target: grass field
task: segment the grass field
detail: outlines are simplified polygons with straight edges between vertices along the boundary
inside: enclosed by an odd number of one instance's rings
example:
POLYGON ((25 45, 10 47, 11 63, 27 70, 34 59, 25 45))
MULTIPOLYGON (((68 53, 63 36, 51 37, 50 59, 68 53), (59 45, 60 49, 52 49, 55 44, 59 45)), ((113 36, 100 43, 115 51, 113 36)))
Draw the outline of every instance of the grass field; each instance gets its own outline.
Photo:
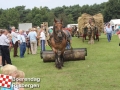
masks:
MULTIPOLYGON (((64 65, 64 67, 60 70, 56 69, 54 64, 53 62, 49 63, 43 63, 42 59, 40 59, 40 54, 39 56, 40 48, 38 50, 38 54, 36 55, 29 55, 25 54, 25 58, 19 59, 21 58, 13 58, 12 56, 12 52, 11 55, 12 63, 18 67, 18 69, 22 70, 25 72, 26 76, 26 78, 33 78, 31 77, 41 78, 41 82, 40 83, 32 82, 24 82, 27 83, 36 84, 40 84, 40 88, 35 88, 32 90, 120 90, 120 48, 118 45, 119 41, 117 35, 114 35, 111 42, 107 42, 106 36, 104 34, 100 37, 100 41, 95 41, 95 44, 91 45, 88 44, 86 40, 83 44, 82 40, 75 37, 73 38, 72 45, 75 48, 87 48, 88 54, 88 55, 86 58, 86 60, 76 61, 65 62, 64 65)), ((24 89, 27 90, 31 90, 33 89, 27 88, 24 89)), ((50 49, 48 46, 47 49, 50 49)))

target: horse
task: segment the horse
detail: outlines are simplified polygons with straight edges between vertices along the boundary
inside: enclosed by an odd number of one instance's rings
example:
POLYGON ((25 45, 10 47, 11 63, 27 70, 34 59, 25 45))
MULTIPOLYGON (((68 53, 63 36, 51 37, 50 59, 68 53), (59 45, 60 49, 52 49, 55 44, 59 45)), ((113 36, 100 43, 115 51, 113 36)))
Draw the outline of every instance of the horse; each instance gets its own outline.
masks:
POLYGON ((61 20, 57 20, 54 18, 53 33, 50 37, 48 41, 49 46, 50 46, 55 54, 55 64, 58 69, 61 69, 63 65, 64 61, 64 55, 63 57, 64 53, 67 43, 67 37, 65 33, 64 33, 62 29, 63 25, 63 22, 61 18, 61 20))
MULTIPOLYGON (((96 34, 97 36, 98 30, 98 29, 95 25, 95 23, 94 18, 90 18, 89 23, 85 23, 85 26, 83 28, 83 40, 84 42, 84 37, 86 41, 86 37, 87 35, 89 40, 88 43, 90 44, 94 44, 95 36, 96 34)), ((98 40, 98 37, 97 38, 98 40)))

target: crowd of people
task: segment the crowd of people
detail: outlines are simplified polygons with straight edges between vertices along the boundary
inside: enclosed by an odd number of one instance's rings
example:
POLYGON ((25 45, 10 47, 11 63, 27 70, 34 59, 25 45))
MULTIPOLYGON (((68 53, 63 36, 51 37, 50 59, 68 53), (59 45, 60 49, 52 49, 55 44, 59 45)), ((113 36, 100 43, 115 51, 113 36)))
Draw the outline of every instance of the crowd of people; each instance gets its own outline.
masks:
MULTIPOLYGON (((112 37, 112 35, 116 34, 116 36, 117 34, 120 40, 120 24, 115 24, 117 25, 113 26, 109 23, 106 23, 104 27, 104 31, 107 36, 108 42, 110 42, 112 37)), ((120 46, 120 43, 119 44, 120 46)))
MULTIPOLYGON (((29 54, 33 54, 33 55, 37 54, 38 41, 40 41, 40 47, 41 49, 40 54, 43 51, 45 51, 46 41, 47 41, 46 38, 44 27, 41 27, 40 30, 37 30, 37 28, 30 28, 30 29, 26 31, 22 30, 15 30, 17 29, 13 26, 12 28, 11 26, 11 30, 1 29, 0 30, 0 67, 5 66, 7 64, 11 64, 12 66, 12 60, 11 62, 10 52, 13 47, 13 57, 17 57, 24 58, 24 55, 26 51, 28 55, 29 54), (18 54, 18 49, 19 47, 20 55, 18 55, 18 54)), ((67 36, 67 38, 70 42, 67 43, 66 48, 66 49, 70 49, 70 45, 72 38, 71 34, 69 30, 63 29, 65 32, 67 36)), ((51 36, 53 32, 53 30, 51 27, 48 31, 49 35, 51 36)))
POLYGON ((38 39, 39 39, 41 43, 40 47, 41 45, 41 51, 45 51, 45 45, 46 39, 45 34, 43 29, 39 30, 38 34, 36 31, 36 28, 32 28, 27 31, 22 30, 16 31, 15 27, 12 27, 10 33, 9 31, 5 29, 1 29, 0 32, 0 67, 3 66, 5 66, 7 64, 12 64, 10 56, 10 52, 12 47, 13 47, 13 57, 17 57, 24 58, 24 55, 26 51, 26 47, 27 49, 27 54, 37 54, 37 44, 38 39), (20 55, 18 55, 18 48, 18 46, 20 50, 19 51, 20 51, 20 55))

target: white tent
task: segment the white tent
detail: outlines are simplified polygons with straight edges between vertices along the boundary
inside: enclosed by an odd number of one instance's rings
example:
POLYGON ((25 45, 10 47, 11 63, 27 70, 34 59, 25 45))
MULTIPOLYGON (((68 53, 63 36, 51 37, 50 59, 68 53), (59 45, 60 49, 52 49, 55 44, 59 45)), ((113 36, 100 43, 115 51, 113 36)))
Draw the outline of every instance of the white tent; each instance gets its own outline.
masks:
POLYGON ((112 19, 110 22, 111 25, 114 26, 117 24, 120 24, 120 19, 112 19))

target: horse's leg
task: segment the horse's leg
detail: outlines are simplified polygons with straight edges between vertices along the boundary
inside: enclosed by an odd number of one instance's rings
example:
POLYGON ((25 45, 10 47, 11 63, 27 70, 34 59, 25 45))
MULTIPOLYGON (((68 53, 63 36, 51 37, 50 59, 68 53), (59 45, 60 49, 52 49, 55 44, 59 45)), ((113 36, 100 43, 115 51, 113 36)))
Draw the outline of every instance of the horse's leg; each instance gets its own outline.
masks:
POLYGON ((54 48, 51 49, 54 51, 55 55, 55 65, 58 69, 58 59, 57 61, 58 57, 58 54, 56 49, 54 48))
POLYGON ((85 33, 85 39, 86 41, 86 36, 87 36, 85 33))
POLYGON ((88 41, 89 39, 88 44, 91 44, 91 35, 88 35, 88 41))
POLYGON ((58 56, 57 52, 55 52, 55 64, 57 68, 58 66, 58 64, 57 60, 58 56))
POLYGON ((57 68, 60 69, 61 69, 61 62, 60 57, 58 53, 58 51, 56 51, 55 54, 55 63, 57 68))
POLYGON ((64 63, 64 50, 62 50, 61 53, 60 57, 61 61, 61 66, 65 66, 63 65, 64 63))
POLYGON ((91 42, 91 44, 94 44, 94 40, 95 34, 93 29, 92 31, 91 42))

